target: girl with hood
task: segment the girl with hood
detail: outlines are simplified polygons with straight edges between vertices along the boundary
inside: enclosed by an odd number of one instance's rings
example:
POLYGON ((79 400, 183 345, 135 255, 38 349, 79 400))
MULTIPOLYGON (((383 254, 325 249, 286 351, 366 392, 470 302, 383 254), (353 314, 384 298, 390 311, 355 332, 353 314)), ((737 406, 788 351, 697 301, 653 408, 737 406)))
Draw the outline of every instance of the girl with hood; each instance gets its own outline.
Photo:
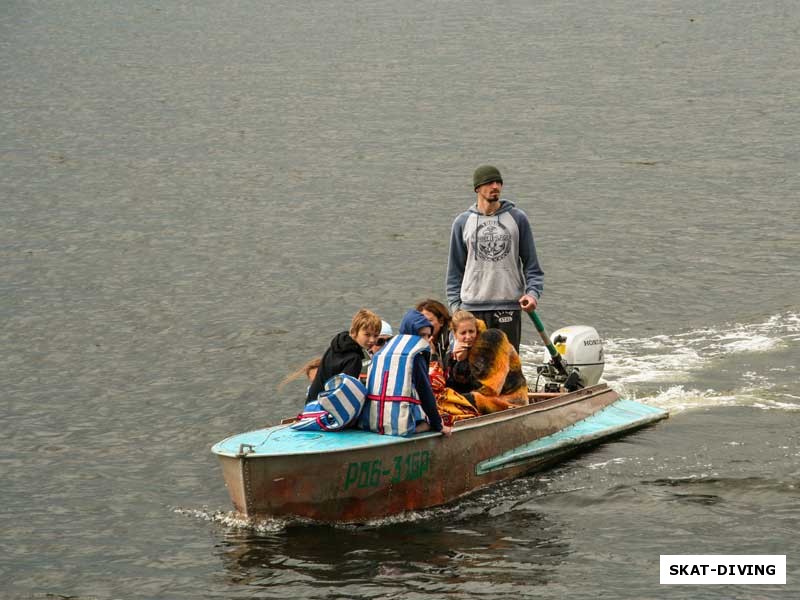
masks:
POLYGON ((448 436, 453 429, 443 423, 438 411, 428 374, 430 355, 429 341, 433 331, 430 321, 418 311, 410 310, 404 316, 400 324, 399 333, 374 355, 367 375, 367 400, 359 418, 359 427, 383 434, 405 436, 429 430, 439 431, 448 436))

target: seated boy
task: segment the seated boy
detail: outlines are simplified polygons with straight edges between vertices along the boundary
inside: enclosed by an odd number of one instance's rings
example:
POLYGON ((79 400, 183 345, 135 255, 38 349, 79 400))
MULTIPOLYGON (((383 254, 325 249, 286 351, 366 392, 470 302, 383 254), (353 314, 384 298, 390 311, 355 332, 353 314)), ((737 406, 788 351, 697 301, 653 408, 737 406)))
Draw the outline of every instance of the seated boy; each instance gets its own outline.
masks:
POLYGON ((318 369, 309 387, 306 402, 314 400, 324 389, 325 382, 336 374, 344 373, 359 378, 362 374, 366 374, 366 367, 369 363, 370 357, 368 350, 376 341, 381 330, 381 319, 374 313, 366 309, 361 309, 354 315, 349 332, 345 331, 336 335, 323 355, 318 369))

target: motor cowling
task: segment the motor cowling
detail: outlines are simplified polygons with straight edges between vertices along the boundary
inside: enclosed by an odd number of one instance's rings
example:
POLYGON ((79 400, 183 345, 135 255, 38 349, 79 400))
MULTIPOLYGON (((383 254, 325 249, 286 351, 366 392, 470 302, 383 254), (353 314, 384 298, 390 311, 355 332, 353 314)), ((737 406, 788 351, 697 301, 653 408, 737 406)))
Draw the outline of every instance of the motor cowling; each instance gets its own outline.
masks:
MULTIPOLYGON (((564 384, 572 373, 577 373, 579 387, 587 387, 598 383, 604 370, 604 352, 601 338, 595 329, 589 326, 567 326, 552 333, 550 337, 551 341, 557 350, 566 369, 567 374, 559 373, 553 364, 549 352, 545 349, 543 358, 545 363, 537 368, 539 375, 545 380, 544 387, 545 391, 549 391, 564 384)), ((536 387, 542 389, 540 382, 536 387)), ((576 378, 573 374, 572 381, 576 378)))

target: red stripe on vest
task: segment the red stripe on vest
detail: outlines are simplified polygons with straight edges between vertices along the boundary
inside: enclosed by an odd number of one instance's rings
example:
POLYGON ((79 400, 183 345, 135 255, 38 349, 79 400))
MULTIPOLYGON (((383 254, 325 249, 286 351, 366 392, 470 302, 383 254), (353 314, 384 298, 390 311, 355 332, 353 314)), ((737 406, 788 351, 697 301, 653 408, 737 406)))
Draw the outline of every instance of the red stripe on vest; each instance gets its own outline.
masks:
POLYGON ((366 399, 370 400, 382 402, 406 402, 414 404, 421 404, 421 401, 417 399, 412 397, 398 396, 388 396, 384 395, 378 396, 372 395, 368 395, 366 399))
POLYGON ((379 403, 379 421, 378 426, 379 432, 382 436, 384 433, 384 428, 383 423, 386 394, 387 383, 389 375, 389 370, 385 370, 382 377, 381 394, 379 398, 378 397, 379 403))

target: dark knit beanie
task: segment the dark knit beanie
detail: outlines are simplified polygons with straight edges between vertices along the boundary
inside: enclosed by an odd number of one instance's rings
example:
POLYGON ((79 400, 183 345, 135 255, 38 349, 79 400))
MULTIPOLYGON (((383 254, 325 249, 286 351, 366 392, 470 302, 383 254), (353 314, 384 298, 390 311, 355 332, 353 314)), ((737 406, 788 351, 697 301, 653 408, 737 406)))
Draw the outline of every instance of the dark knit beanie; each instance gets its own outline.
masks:
POLYGON ((482 185, 494 182, 504 183, 499 171, 496 167, 489 165, 481 165, 475 171, 473 177, 473 188, 475 190, 482 185))

